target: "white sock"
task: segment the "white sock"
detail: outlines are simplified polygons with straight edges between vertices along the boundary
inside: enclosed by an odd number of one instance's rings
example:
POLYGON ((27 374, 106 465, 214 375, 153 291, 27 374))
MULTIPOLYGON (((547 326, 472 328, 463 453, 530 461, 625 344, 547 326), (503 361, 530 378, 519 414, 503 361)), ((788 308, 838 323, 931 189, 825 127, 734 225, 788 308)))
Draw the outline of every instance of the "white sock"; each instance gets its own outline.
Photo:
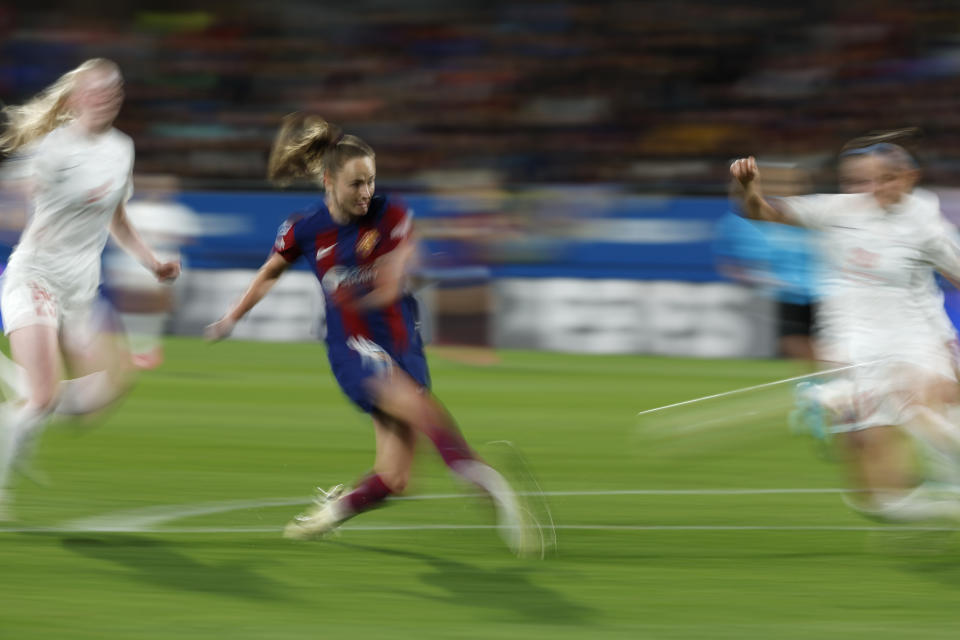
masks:
POLYGON ((38 410, 32 406, 26 405, 17 409, 12 409, 7 405, 3 405, 1 410, 4 414, 0 434, 2 449, 0 449, 0 491, 7 487, 13 467, 19 458, 29 453, 30 444, 38 438, 50 415, 49 411, 38 410))
POLYGON ((2 414, 2 422, 0 422, 0 500, 3 499, 12 469, 15 451, 16 433, 13 422, 13 412, 7 404, 0 405, 0 414, 2 414))
POLYGON ((929 491, 921 485, 905 496, 901 496, 878 499, 876 513, 886 519, 899 522, 912 522, 932 520, 960 520, 960 501, 930 495, 929 491))
POLYGON ((19 399, 23 399, 29 397, 29 391, 25 369, 1 352, 0 353, 0 385, 8 400, 19 399))

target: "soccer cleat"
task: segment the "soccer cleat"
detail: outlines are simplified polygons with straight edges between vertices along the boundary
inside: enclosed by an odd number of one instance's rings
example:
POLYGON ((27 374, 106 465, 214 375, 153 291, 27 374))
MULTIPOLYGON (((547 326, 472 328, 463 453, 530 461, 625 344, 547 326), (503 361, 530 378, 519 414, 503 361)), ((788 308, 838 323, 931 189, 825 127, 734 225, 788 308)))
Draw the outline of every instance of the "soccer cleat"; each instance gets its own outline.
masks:
POLYGON ((337 485, 328 491, 317 488, 318 494, 315 499, 314 505, 304 512, 296 516, 286 526, 283 533, 284 537, 290 539, 307 540, 323 536, 334 531, 343 519, 336 512, 335 503, 344 493, 344 485, 337 485))
POLYGON ((504 476, 485 463, 468 459, 455 462, 452 468, 457 474, 479 486, 492 500, 496 514, 498 534, 515 555, 523 557, 542 555, 543 549, 542 531, 522 497, 516 493, 504 476))
POLYGON ((544 557, 546 547, 542 527, 533 515, 529 506, 524 498, 511 491, 508 496, 493 496, 498 516, 498 531, 512 553, 521 558, 544 557))
POLYGON ((830 435, 827 422, 827 411, 820 402, 818 396, 819 387, 815 384, 803 382, 797 385, 794 392, 795 398, 795 409, 790 413, 789 420, 793 433, 810 435, 820 441, 826 441, 830 435))
POLYGON ((545 495, 530 466, 520 451, 512 442, 502 440, 486 443, 484 458, 496 462, 492 465, 500 471, 511 487, 519 503, 521 535, 516 555, 544 559, 549 552, 556 552, 558 548, 558 540, 552 511, 545 495))

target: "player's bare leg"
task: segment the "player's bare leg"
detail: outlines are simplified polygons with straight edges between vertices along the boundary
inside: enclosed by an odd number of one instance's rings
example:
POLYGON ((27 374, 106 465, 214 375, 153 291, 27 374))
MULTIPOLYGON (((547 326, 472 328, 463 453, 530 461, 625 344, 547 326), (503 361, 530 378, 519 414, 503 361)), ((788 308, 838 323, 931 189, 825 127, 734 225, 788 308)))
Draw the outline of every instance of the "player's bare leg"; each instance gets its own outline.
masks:
POLYGON ((132 362, 123 336, 100 326, 90 326, 71 333, 65 332, 61 339, 61 346, 73 378, 61 382, 56 410, 61 415, 79 416, 94 413, 110 405, 124 395, 132 386, 135 380, 135 368, 132 362))
POLYGON ((910 522, 929 520, 960 521, 960 502, 931 493, 925 485, 917 485, 913 468, 912 451, 906 445, 904 434, 894 427, 873 427, 843 434, 842 440, 847 453, 854 486, 860 490, 860 496, 850 502, 853 507, 866 515, 891 521, 910 522))
POLYGON ((412 427, 430 439, 448 468, 459 477, 479 487, 491 497, 497 511, 500 534, 513 552, 524 555, 540 551, 528 548, 531 539, 526 531, 524 511, 518 497, 503 476, 480 458, 470 447, 457 428, 451 416, 433 396, 402 371, 395 370, 387 377, 376 379, 372 384, 378 406, 387 414, 412 427))
POLYGON ((403 493, 409 481, 416 441, 415 432, 407 426, 382 414, 373 413, 376 439, 376 457, 373 472, 362 479, 353 489, 346 493, 334 490, 323 491, 315 506, 298 516, 287 525, 284 534, 286 538, 307 539, 321 536, 334 530, 344 521, 358 514, 380 505, 389 495, 403 493))
POLYGON ((55 327, 37 324, 15 329, 10 335, 11 350, 15 362, 22 363, 29 395, 21 402, 8 403, 5 410, 0 457, 0 502, 9 502, 9 497, 6 493, 13 467, 19 465, 25 465, 33 447, 56 401, 62 369, 57 332, 55 327))

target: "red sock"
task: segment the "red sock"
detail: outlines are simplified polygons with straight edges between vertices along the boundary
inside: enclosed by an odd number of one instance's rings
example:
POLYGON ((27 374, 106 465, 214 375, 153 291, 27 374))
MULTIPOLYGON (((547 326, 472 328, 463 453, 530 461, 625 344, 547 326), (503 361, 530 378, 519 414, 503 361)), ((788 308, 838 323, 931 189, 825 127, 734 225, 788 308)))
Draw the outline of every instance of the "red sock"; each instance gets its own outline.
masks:
POLYGON ((454 463, 461 460, 472 460, 477 458, 465 440, 458 432, 453 429, 440 427, 433 427, 426 430, 426 434, 432 442, 446 465, 449 467, 454 463))
POLYGON ((373 473, 360 482, 353 490, 342 498, 341 503, 348 509, 350 516, 373 508, 388 497, 392 492, 383 481, 378 474, 373 473))

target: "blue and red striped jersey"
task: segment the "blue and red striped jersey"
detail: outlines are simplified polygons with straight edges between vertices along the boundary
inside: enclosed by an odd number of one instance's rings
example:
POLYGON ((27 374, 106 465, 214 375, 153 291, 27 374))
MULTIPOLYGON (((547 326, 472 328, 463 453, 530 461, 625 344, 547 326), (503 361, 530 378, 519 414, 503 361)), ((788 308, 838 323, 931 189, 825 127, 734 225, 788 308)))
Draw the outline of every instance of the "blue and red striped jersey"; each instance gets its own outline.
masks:
POLYGON ((326 305, 326 341, 329 347, 344 346, 350 337, 368 338, 393 355, 403 353, 410 345, 416 330, 417 310, 413 295, 405 294, 387 307, 362 311, 338 304, 332 294, 342 287, 350 287, 354 296, 359 297, 370 291, 374 282, 376 261, 410 237, 413 225, 412 212, 397 199, 377 195, 372 198, 367 214, 345 225, 336 224, 322 200, 311 209, 290 218, 280 226, 273 250, 290 263, 302 257, 307 260, 321 284, 326 305))

